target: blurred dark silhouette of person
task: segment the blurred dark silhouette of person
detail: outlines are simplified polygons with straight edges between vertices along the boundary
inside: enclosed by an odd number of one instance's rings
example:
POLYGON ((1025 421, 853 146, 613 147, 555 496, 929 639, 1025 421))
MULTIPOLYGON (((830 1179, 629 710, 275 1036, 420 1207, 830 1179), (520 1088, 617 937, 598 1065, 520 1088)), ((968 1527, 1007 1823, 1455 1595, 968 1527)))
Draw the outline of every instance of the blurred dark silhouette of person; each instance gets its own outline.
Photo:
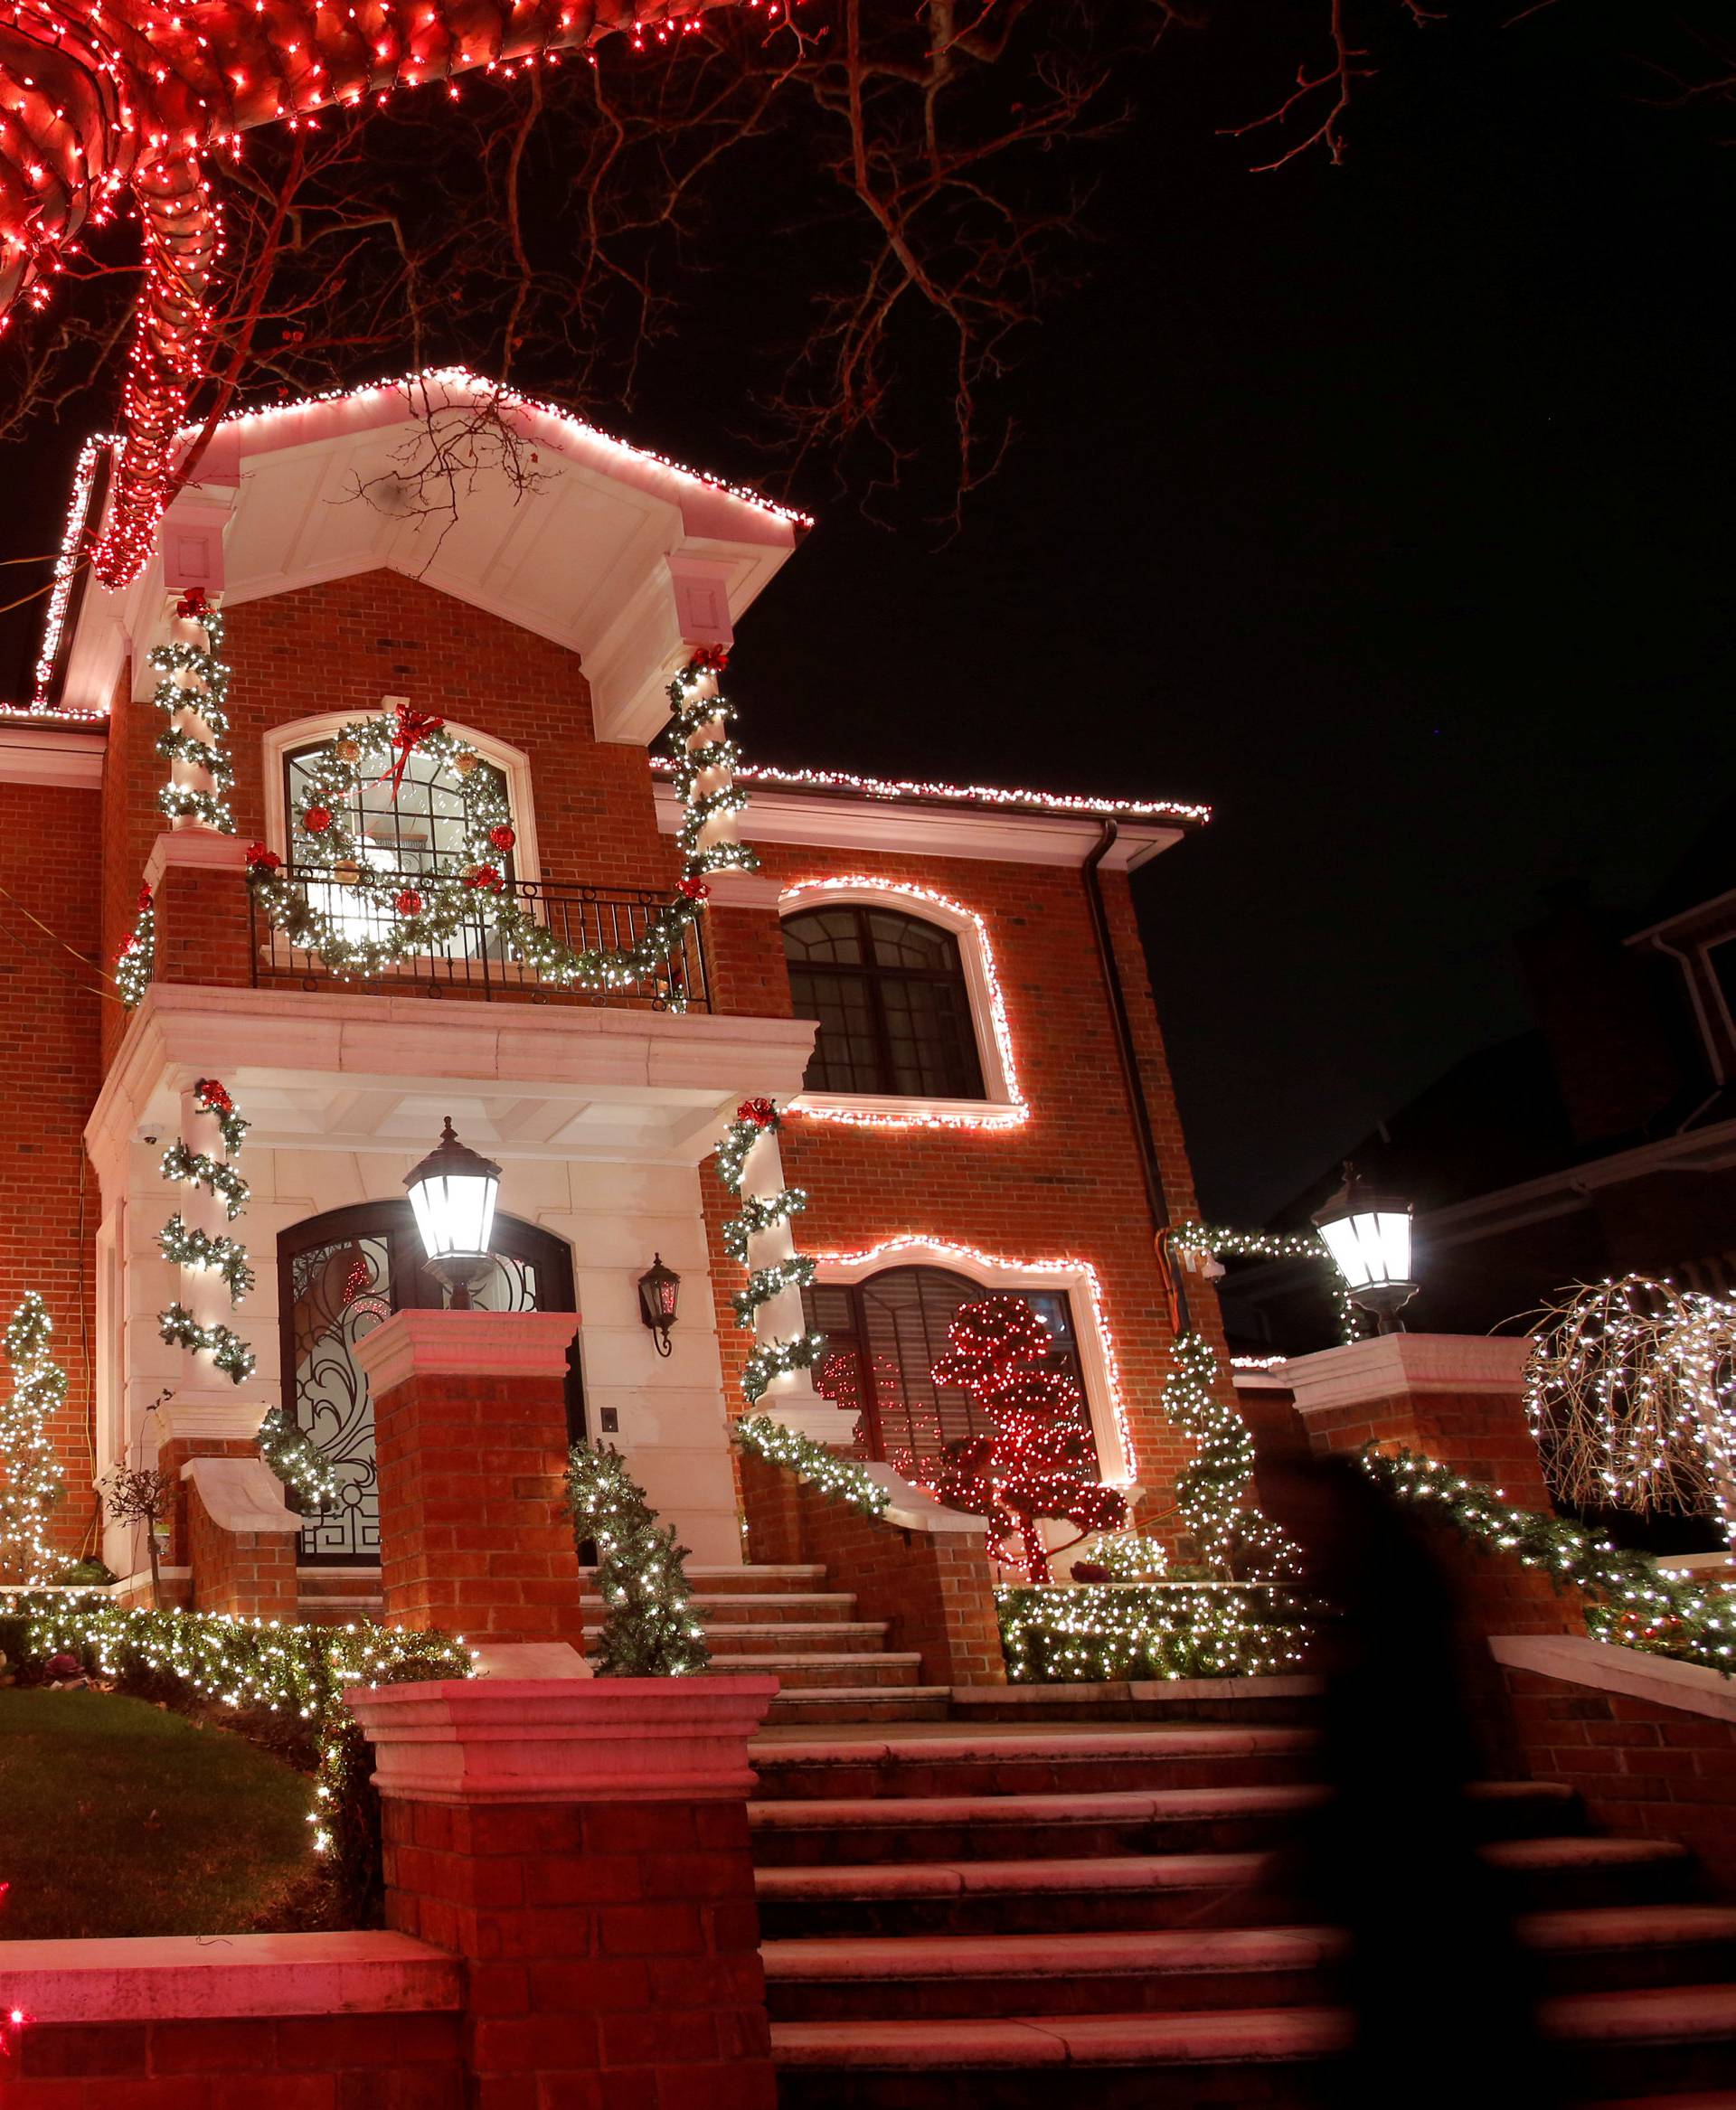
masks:
POLYGON ((1555 2058, 1536 2028, 1537 1971, 1516 1935, 1499 1875, 1477 1853, 1477 1809, 1465 1790, 1492 1771, 1477 1700, 1492 1681, 1485 1647, 1464 1628, 1453 1580, 1413 1512, 1378 1487, 1353 1457, 1312 1457, 1298 1428, 1293 1440, 1263 1434, 1257 1483, 1260 1505, 1297 1541, 1306 1559, 1307 1587, 1331 1607, 1310 1664, 1326 1678, 1319 1760, 1331 1795, 1272 1874, 1302 1920, 1343 1928, 1349 1939, 1339 1983, 1354 2019, 1354 2043, 1326 2089, 1332 2105, 1382 2104, 1393 2110, 1550 2110, 1563 2100, 1555 2058))

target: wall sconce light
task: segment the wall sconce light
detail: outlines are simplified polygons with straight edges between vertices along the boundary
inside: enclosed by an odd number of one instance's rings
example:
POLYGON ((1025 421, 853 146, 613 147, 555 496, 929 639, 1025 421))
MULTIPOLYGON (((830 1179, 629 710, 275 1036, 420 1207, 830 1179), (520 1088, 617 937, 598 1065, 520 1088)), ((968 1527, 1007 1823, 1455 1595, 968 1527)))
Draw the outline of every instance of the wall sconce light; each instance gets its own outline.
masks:
POLYGON ((665 1359, 672 1353, 669 1334, 676 1316, 680 1279, 679 1274, 665 1266, 658 1252, 652 1266, 639 1277, 637 1284, 643 1323, 653 1332, 656 1352, 665 1359))

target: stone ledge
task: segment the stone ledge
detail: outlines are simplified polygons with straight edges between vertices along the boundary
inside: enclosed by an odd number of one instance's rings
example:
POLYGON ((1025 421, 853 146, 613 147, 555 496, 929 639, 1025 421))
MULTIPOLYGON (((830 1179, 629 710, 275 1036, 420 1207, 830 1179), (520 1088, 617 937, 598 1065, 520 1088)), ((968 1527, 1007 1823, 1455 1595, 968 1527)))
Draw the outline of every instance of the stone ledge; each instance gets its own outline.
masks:
POLYGON ((353 1352, 377 1396, 413 1376, 511 1378, 527 1377, 566 1378, 568 1352, 580 1323, 577 1313, 454 1311, 413 1308, 401 1311, 356 1342, 353 1352))
POLYGON ((285 1507, 282 1484, 260 1458, 202 1457, 190 1460, 182 1467, 181 1479, 191 1484, 212 1523, 227 1533, 297 1536, 305 1524, 302 1517, 285 1507))
POLYGON ((374 1781, 383 1797, 459 1804, 741 1800, 755 1783, 746 1747, 779 1687, 773 1676, 709 1675, 703 1678, 510 1679, 458 1680, 350 1689, 344 1699, 375 1749, 374 1781))
POLYGON ((444 1952, 401 1933, 381 1932, 232 1936, 218 1943, 194 1936, 14 1941, 5 1944, 5 1996, 40 2024, 89 2024, 163 2020, 204 2021, 251 2017, 393 2013, 454 2011, 462 2007, 459 1964, 444 1952))
POLYGON ((1494 1658, 1504 1665, 1593 1690, 1609 1691, 1678 1710, 1736 1723, 1736 1681, 1711 1669, 1571 1634, 1491 1635, 1487 1643, 1494 1658))
POLYGON ((1396 1333, 1286 1361, 1283 1374, 1297 1411, 1305 1416, 1335 1408, 1403 1396, 1439 1392, 1504 1395, 1517 1400, 1531 1342, 1525 1338, 1396 1333))

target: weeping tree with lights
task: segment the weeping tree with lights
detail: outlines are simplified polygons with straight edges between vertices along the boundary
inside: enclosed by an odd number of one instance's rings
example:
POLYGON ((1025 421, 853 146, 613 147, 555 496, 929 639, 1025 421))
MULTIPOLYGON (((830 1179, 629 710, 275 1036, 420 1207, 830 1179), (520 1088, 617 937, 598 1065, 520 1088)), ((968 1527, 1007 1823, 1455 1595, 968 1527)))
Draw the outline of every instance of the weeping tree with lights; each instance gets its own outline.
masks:
POLYGON ((1736 1304, 1679 1289, 1666 1282, 1632 1276, 1574 1287, 1537 1316, 1524 1382, 1527 1415, 1550 1493, 1561 1508, 1581 1514, 1624 1512, 1642 1519, 1692 1517, 1714 1521, 1728 1542, 1736 1545, 1736 1304))
MULTIPOLYGON (((948 1446, 939 1476, 924 1484, 948 1506, 989 1519, 991 1559, 1018 1565, 1033 1584, 1050 1579, 1050 1556, 1040 1525, 1046 1520, 1071 1521, 1081 1538, 1121 1526, 1127 1515, 1123 1494, 1098 1482, 1082 1419, 1080 1391, 1071 1379, 1047 1367, 1053 1354, 1054 1339, 1027 1300, 998 1295, 962 1307, 951 1323, 947 1347, 930 1373, 937 1385, 964 1390, 989 1420, 991 1434, 948 1446)), ((901 1455, 894 1462, 906 1477, 916 1478, 922 1468, 915 1457, 901 1455)))

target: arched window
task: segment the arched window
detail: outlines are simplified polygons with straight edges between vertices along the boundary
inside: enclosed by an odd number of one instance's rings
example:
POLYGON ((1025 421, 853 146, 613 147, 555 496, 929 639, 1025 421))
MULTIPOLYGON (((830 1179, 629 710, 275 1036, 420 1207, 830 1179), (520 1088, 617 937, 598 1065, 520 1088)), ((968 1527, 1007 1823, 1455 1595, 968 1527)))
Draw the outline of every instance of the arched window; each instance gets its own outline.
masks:
POLYGON ((803 1294, 807 1326, 826 1333, 827 1346, 816 1384, 822 1395, 855 1417, 854 1447, 858 1455, 883 1462, 904 1451, 920 1459, 938 1456, 949 1444, 989 1431, 986 1419, 964 1392, 936 1386, 929 1372, 945 1348, 951 1322, 961 1307, 993 1294, 1017 1294, 1031 1305, 1051 1333, 1054 1345, 1046 1367, 1072 1380, 1079 1391, 1080 1424, 1095 1452, 1070 1299, 1065 1293, 1048 1290, 991 1291, 966 1276, 940 1267, 914 1266, 889 1268, 853 1285, 816 1284, 803 1294))
POLYGON ((819 1020, 819 1033, 803 1083, 807 1090, 958 1099, 983 1097, 982 1070, 958 939, 953 932, 892 908, 840 902, 793 913, 781 925, 795 1013, 819 1020))
MULTIPOLYGON (((460 869, 464 837, 464 805, 447 773, 420 749, 412 750, 396 795, 389 780, 360 787, 351 795, 344 816, 368 863, 382 871, 403 874, 406 880, 460 869)), ((318 740, 284 751, 284 814, 292 817, 306 789, 307 765, 326 743, 318 740)), ((510 804, 506 774, 493 763, 480 761, 477 770, 493 783, 503 801, 510 804)), ((511 853, 500 860, 508 880, 514 876, 511 853)))

